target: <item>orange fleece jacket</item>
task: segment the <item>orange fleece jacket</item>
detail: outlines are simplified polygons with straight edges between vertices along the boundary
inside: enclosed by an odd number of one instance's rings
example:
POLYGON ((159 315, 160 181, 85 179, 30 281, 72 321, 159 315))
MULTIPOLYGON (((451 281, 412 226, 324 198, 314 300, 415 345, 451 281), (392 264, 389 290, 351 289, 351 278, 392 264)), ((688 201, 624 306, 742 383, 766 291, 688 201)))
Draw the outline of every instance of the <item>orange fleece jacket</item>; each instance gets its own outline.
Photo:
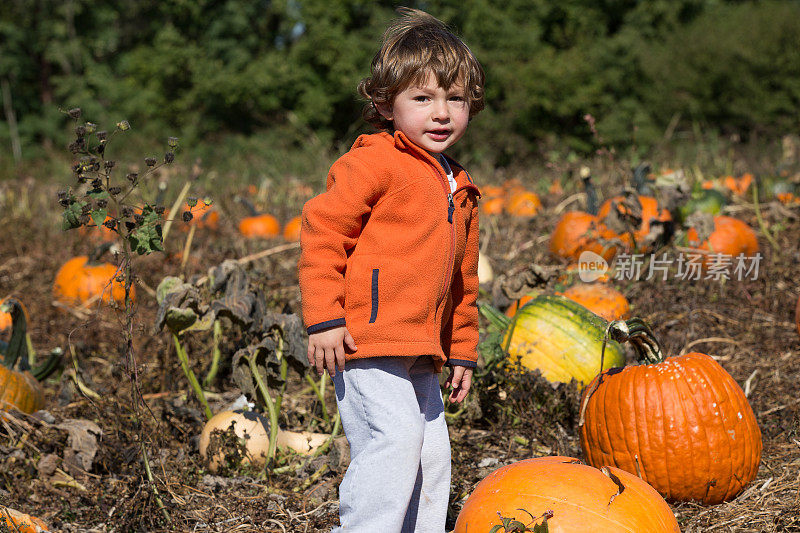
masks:
POLYGON ((382 133, 359 136, 352 148, 332 165, 327 178, 327 191, 307 201, 302 210, 301 253, 298 265, 303 319, 309 333, 345 324, 358 349, 345 358, 433 355, 438 372, 446 364, 476 367, 478 334, 478 313, 476 303, 478 288, 478 189, 467 172, 453 160, 447 158, 458 187, 452 194, 444 169, 434 157, 400 133, 382 133))

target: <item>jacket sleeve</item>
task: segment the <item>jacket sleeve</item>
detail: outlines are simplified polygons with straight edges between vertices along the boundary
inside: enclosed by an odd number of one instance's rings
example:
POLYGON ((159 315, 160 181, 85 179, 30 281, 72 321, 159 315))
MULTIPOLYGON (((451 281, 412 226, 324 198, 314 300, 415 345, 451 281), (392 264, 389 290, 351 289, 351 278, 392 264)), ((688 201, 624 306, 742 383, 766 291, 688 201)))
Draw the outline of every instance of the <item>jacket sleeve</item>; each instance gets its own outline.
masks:
POLYGON ((479 213, 477 200, 473 206, 467 231, 465 252, 461 267, 454 280, 454 294, 451 341, 448 364, 476 368, 478 356, 477 349, 479 333, 479 316, 477 306, 477 298, 479 283, 477 271, 479 255, 479 213), (456 287, 460 283, 462 287, 456 287))
POLYGON ((298 271, 303 319, 309 334, 331 327, 345 325, 344 303, 345 299, 345 274, 348 251, 356 246, 362 227, 362 217, 370 212, 380 193, 380 182, 362 161, 350 154, 346 154, 330 168, 325 192, 307 201, 302 209, 301 238, 301 253, 298 265, 298 271))

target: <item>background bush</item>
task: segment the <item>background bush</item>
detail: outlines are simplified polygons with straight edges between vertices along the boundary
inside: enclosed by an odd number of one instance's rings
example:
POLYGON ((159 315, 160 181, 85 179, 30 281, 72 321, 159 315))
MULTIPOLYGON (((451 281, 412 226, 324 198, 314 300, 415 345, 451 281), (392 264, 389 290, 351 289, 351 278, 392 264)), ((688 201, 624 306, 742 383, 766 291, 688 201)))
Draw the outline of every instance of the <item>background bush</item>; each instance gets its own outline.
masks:
POLYGON ((80 106, 88 118, 112 123, 127 117, 143 140, 179 135, 183 146, 204 145, 211 152, 231 134, 237 146, 254 146, 243 139, 261 136, 284 151, 311 142, 313 148, 339 153, 365 128, 354 86, 367 73, 382 32, 399 4, 420 7, 451 24, 476 53, 487 71, 487 108, 475 120, 455 155, 468 162, 503 167, 554 151, 587 152, 597 148, 598 138, 592 135, 584 116, 593 115, 602 142, 643 153, 677 130, 699 128, 750 138, 755 135, 765 138, 797 130, 800 97, 800 3, 792 1, 682 0, 603 0, 526 1, 452 0, 401 2, 354 0, 200 0, 189 2, 174 0, 100 1, 7 0, 0 4, 0 81, 4 86, 4 110, 0 131, 2 168, 10 168, 12 140, 18 138, 24 158, 35 158, 68 142, 67 120, 57 109, 80 106), (9 108, 16 119, 16 132, 9 120, 9 108))

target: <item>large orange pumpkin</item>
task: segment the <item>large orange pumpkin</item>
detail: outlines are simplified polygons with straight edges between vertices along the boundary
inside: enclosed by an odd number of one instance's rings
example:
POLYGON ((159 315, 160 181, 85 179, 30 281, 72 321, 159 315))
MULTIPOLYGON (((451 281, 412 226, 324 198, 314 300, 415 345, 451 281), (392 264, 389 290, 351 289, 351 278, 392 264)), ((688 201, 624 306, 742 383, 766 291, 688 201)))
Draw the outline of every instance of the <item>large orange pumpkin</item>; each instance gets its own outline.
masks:
POLYGON ((700 352, 665 358, 649 327, 638 318, 627 322, 613 321, 607 330, 615 340, 632 342, 643 364, 607 371, 594 378, 583 394, 581 413, 581 443, 587 462, 593 465, 612 465, 640 476, 670 501, 700 501, 706 504, 716 504, 733 498, 756 477, 762 450, 761 434, 753 412, 742 390, 729 374, 712 358, 700 352))
POLYGON ((618 249, 611 241, 614 237, 612 233, 597 217, 588 213, 577 211, 573 211, 563 214, 551 236, 550 243, 550 252, 557 256, 577 261, 583 251, 591 251, 601 256, 608 261, 612 260, 618 249))
POLYGON ((465 503, 457 519, 454 533, 488 533, 493 527, 502 525, 501 518, 513 518, 529 527, 525 531, 534 531, 533 524, 542 525, 544 515, 548 516, 545 530, 551 533, 571 533, 581 531, 591 531, 597 533, 657 533, 680 532, 678 524, 669 506, 652 487, 634 475, 613 467, 593 468, 573 458, 553 456, 522 460, 503 467, 493 472, 480 482, 465 503))
POLYGON ((709 259, 707 254, 721 254, 735 257, 741 254, 748 257, 756 254, 760 250, 755 232, 745 223, 740 220, 726 216, 721 215, 713 217, 714 229, 707 238, 701 241, 698 232, 693 226, 686 231, 687 246, 697 250, 701 253, 705 252, 704 263, 709 259))
POLYGON ((238 227, 241 234, 246 237, 251 238, 257 237, 260 238, 271 238, 280 235, 280 224, 275 216, 268 214, 261 214, 253 216, 247 217, 241 220, 238 227))
MULTIPOLYGON (((116 281, 117 267, 109 263, 90 264, 88 256, 77 256, 65 262, 56 274, 53 290, 54 297, 57 301, 66 305, 81 305, 99 296, 103 303, 113 303, 124 306, 125 296, 124 282, 116 281)), ((130 297, 135 302, 135 286, 131 286, 130 297)))
POLYGON ((609 321, 627 318, 630 308, 629 302, 622 293, 607 284, 601 283, 580 283, 570 287, 560 294, 579 303, 594 313, 609 321))
POLYGON ((638 212, 637 208, 630 205, 631 201, 638 201, 641 208, 641 223, 630 232, 622 231, 618 234, 619 239, 629 248, 637 247, 641 251, 647 251, 649 247, 647 239, 651 232, 653 222, 666 223, 673 220, 668 210, 660 208, 656 199, 649 196, 639 195, 617 196, 605 201, 600 207, 597 215, 599 219, 605 221, 613 209, 623 217, 631 216, 634 212, 638 212))

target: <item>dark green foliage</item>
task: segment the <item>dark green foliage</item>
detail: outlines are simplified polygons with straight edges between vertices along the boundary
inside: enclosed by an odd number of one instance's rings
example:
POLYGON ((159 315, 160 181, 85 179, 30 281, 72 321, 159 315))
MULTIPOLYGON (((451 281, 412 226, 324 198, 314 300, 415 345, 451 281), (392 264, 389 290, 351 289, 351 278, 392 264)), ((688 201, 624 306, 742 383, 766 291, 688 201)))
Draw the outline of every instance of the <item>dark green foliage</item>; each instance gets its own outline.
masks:
MULTIPOLYGON (((127 2, 9 0, 0 4, 0 80, 7 81, 18 126, 16 135, 7 121, 0 121, 0 142, 8 148, 14 135, 20 138, 24 155, 40 144, 65 143, 65 120, 57 107, 79 106, 102 124, 135 115, 139 134, 156 138, 166 129, 179 131, 191 143, 229 133, 251 137, 282 128, 304 132, 291 143, 321 142, 325 147, 346 144, 367 127, 359 120, 361 105, 354 87, 366 74, 382 33, 400 2, 354 0, 283 2, 236 0, 187 2, 146 0, 127 2)), ((460 158, 507 164, 520 157, 555 148, 594 151, 600 141, 616 146, 649 145, 659 141, 674 116, 680 129, 697 123, 723 132, 779 134, 796 125, 795 113, 800 101, 800 3, 789 1, 697 0, 537 1, 438 0, 401 3, 419 7, 450 23, 479 57, 487 72, 487 105, 458 147, 460 158), (585 115, 596 118, 597 136, 591 133, 585 115)))

